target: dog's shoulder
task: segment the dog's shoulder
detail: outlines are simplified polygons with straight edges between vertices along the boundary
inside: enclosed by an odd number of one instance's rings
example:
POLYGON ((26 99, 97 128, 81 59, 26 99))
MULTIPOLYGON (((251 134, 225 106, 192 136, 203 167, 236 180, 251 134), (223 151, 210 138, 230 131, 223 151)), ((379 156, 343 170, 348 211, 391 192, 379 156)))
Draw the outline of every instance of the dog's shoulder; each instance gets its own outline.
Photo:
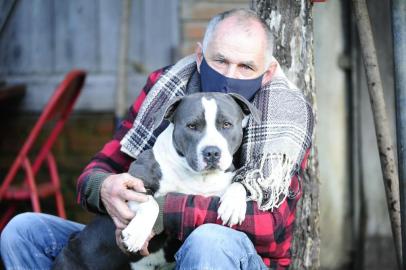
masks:
POLYGON ((159 182, 162 178, 162 174, 161 169, 159 164, 156 160, 152 148, 144 151, 140 154, 136 160, 131 163, 128 173, 133 176, 142 180, 146 189, 150 189, 154 194, 159 188, 159 182))

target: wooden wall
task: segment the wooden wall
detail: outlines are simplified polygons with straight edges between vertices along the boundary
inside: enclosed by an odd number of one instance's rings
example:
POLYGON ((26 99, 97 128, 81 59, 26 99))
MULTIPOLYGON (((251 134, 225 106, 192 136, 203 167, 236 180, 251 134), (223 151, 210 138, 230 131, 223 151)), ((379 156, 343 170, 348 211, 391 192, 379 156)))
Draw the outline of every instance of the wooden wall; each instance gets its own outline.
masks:
MULTIPOLYGON (((36 0, 24 1, 0 0, 0 23, 4 21, 0 34, 0 80, 4 80, 10 83, 23 82, 28 84, 28 92, 22 105, 25 110, 39 111, 48 99, 54 88, 66 72, 74 68, 82 68, 90 73, 83 93, 78 103, 77 108, 85 110, 98 111, 111 111, 114 104, 114 97, 117 60, 117 53, 119 42, 119 30, 121 11, 121 1, 103 0, 71 0, 67 1, 51 0, 36 0)), ((178 0, 134 0, 131 11, 129 64, 134 67, 130 69, 130 91, 129 103, 137 95, 145 80, 147 73, 160 67, 173 63, 176 57, 179 43, 178 0)))

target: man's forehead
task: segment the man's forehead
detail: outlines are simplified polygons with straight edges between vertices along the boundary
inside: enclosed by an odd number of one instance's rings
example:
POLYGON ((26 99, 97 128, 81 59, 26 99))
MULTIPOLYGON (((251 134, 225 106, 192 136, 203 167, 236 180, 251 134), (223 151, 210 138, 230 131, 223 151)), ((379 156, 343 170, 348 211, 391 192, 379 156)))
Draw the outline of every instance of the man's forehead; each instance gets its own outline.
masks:
POLYGON ((265 34, 264 30, 259 22, 251 18, 244 18, 244 19, 234 16, 226 18, 222 21, 220 21, 214 31, 214 35, 218 34, 223 35, 232 31, 236 32, 240 32, 250 36, 255 39, 262 39, 265 34))

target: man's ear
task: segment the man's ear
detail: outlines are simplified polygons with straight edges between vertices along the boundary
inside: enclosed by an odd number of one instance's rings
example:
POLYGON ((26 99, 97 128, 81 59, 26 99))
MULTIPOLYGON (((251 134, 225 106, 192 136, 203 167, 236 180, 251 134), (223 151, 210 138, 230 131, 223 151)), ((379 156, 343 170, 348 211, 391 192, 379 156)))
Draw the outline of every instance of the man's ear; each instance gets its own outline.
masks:
POLYGON ((278 64, 274 58, 273 59, 269 67, 265 72, 262 81, 262 85, 264 85, 270 81, 273 77, 276 71, 277 67, 278 64))
POLYGON ((250 115, 251 115, 256 123, 259 123, 261 120, 261 115, 260 111, 247 100, 242 96, 238 94, 234 93, 228 93, 235 101, 241 108, 243 112, 247 117, 244 118, 243 123, 243 127, 245 127, 247 123, 248 117, 250 115))
POLYGON ((175 97, 175 98, 169 101, 168 105, 163 107, 157 114, 156 118, 155 116, 155 121, 154 128, 158 128, 163 121, 164 120, 172 121, 173 119, 174 114, 181 101, 183 97, 175 97))
POLYGON ((195 51, 196 59, 197 68, 199 73, 200 73, 200 66, 202 62, 203 58, 203 54, 202 45, 199 41, 196 45, 195 51))

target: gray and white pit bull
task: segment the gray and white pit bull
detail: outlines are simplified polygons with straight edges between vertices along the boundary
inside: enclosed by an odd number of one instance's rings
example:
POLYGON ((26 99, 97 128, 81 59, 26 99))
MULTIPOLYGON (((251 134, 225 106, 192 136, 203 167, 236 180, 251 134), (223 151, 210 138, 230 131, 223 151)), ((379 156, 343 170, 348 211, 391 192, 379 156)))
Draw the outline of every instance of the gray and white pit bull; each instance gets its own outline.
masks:
POLYGON ((129 256, 121 252, 116 245, 114 232, 115 228, 113 221, 107 216, 100 216, 86 226, 84 230, 71 238, 68 244, 56 259, 53 269, 154 269, 158 266, 174 260, 174 255, 181 244, 176 239, 172 239, 164 233, 154 237, 149 243, 150 256, 144 257, 135 252, 140 250, 150 234, 159 212, 159 208, 153 196, 161 196, 171 192, 208 196, 221 196, 221 202, 218 213, 224 224, 233 225, 241 222, 245 219, 246 205, 246 191, 240 183, 231 183, 234 176, 233 157, 241 145, 244 129, 251 115, 255 121, 259 121, 259 113, 257 109, 241 96, 236 94, 214 93, 198 93, 175 99, 168 106, 158 117, 158 124, 164 119, 169 120, 169 125, 158 137, 152 149, 144 151, 131 165, 129 173, 143 180, 145 187, 153 192, 148 201, 144 203, 129 202, 129 206, 136 214, 122 234, 123 241, 127 248, 133 255, 129 256))

